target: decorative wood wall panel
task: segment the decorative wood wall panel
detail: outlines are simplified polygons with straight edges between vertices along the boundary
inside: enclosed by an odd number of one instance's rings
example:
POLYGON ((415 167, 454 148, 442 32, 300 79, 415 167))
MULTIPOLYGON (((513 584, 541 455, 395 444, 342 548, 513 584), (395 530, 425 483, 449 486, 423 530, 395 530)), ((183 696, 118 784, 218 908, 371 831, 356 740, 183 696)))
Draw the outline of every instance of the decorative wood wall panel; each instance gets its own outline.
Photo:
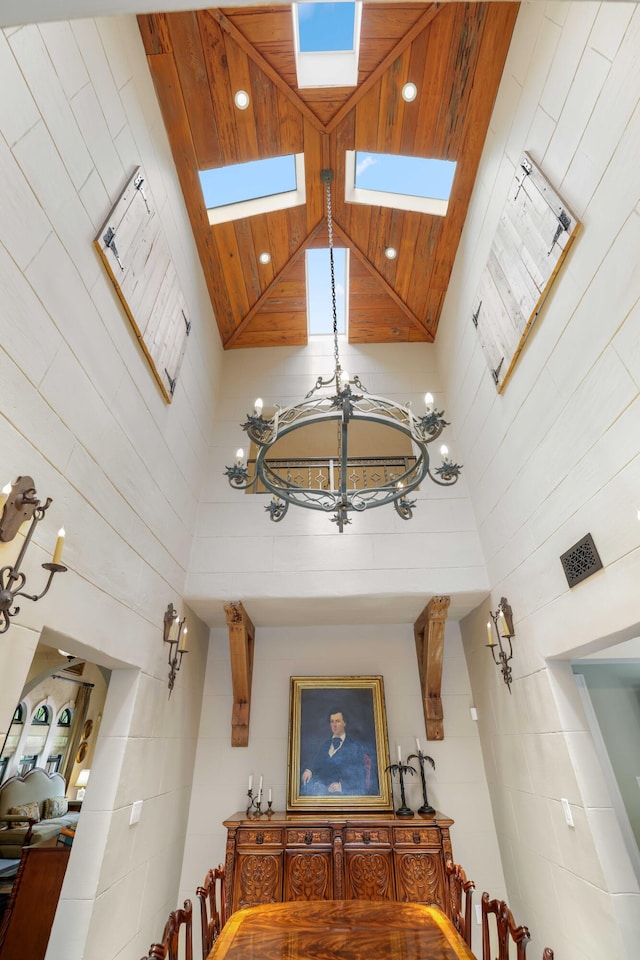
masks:
POLYGON ((95 243, 165 398, 170 403, 174 391, 191 325, 186 306, 164 232, 141 167, 137 167, 97 237, 95 243))
POLYGON ((493 240, 489 256, 473 304, 472 315, 488 365, 499 393, 503 390, 514 368, 532 326, 580 226, 579 222, 528 154, 524 153, 520 161, 493 240))

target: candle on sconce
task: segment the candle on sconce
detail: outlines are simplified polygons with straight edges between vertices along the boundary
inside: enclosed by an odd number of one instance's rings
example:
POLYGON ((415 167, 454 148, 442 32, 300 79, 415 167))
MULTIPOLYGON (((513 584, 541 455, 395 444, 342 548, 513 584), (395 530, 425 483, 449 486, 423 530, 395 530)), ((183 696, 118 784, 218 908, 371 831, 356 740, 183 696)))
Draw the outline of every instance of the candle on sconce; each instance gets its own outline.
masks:
POLYGON ((186 652, 186 648, 188 628, 185 625, 182 633, 178 650, 181 652, 186 652))
POLYGON ((421 747, 419 739, 416 736, 416 740, 415 738, 417 752, 420 753, 421 751, 421 747))
POLYGON ((498 615, 499 628, 503 636, 509 636, 509 631, 507 625, 506 619, 504 613, 502 609, 500 609, 498 615))
POLYGON ((62 551, 64 544, 65 536, 65 532, 64 528, 59 528, 57 540, 52 559, 52 564, 60 564, 62 551))
POLYGON ((493 636, 491 626, 491 624, 488 620, 487 625, 487 635, 488 645, 491 646, 493 645, 493 636))
POLYGON ((10 483, 7 483, 2 489, 0 493, 0 511, 2 511, 11 492, 12 487, 10 483))
POLYGON ((251 792, 253 783, 253 773, 250 773, 248 781, 248 792, 251 792))
POLYGON ((398 743, 397 747, 398 757, 398 762, 401 766, 402 760, 401 747, 399 743, 398 743))

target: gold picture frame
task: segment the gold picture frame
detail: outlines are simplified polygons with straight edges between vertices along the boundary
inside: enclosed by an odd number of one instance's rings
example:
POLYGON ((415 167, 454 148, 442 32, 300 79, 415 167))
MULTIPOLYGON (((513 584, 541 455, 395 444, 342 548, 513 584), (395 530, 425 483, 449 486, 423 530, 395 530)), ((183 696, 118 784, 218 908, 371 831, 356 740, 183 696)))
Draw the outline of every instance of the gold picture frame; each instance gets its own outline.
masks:
POLYGON ((393 809, 392 786, 387 768, 389 763, 387 726, 382 676, 351 677, 291 677, 287 794, 287 808, 288 812, 335 811, 387 812, 393 809))

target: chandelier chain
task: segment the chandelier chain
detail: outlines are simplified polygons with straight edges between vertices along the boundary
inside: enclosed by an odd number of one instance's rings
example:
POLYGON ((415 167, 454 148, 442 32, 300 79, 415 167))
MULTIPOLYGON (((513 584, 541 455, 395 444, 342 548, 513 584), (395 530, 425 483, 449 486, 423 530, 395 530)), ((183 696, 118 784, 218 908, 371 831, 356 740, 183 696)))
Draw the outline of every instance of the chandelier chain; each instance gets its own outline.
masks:
POLYGON ((334 339, 334 355, 336 370, 336 378, 338 390, 340 388, 340 382, 339 378, 340 370, 340 362, 338 341, 336 291, 334 257, 332 213, 331 192, 331 181, 327 180, 325 184, 326 196, 328 240, 329 245, 331 285, 332 309, 333 335, 334 339))

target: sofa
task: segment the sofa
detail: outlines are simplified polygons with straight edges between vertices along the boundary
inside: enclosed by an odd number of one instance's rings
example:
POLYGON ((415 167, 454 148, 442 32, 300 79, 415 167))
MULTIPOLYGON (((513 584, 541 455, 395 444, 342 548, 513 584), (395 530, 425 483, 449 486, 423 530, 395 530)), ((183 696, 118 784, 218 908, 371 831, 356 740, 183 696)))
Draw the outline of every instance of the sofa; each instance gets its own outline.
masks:
POLYGON ((56 840, 63 828, 75 828, 79 816, 78 812, 68 813, 65 795, 66 784, 63 777, 59 773, 49 774, 44 769, 36 767, 23 776, 13 776, 0 786, 0 858, 20 858, 23 846, 33 846, 49 840, 56 840), (26 812, 10 813, 15 807, 23 807, 28 804, 35 805, 26 812))

